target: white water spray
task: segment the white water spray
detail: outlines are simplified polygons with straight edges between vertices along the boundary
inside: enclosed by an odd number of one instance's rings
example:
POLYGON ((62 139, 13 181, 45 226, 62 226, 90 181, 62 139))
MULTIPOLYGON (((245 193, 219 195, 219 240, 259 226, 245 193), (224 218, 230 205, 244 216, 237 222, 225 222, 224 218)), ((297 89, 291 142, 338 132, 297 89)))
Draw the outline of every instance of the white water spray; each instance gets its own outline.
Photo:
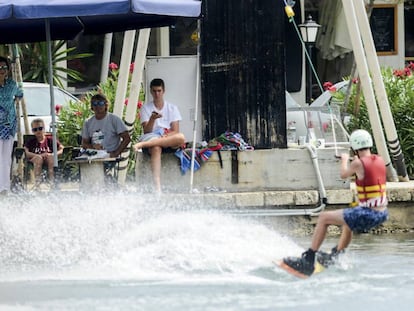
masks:
POLYGON ((0 280, 67 279, 75 280, 108 279, 151 280, 186 279, 195 277, 208 278, 239 276, 260 269, 273 269, 272 260, 300 252, 299 247, 286 237, 282 236, 274 229, 247 218, 239 218, 200 206, 194 207, 182 206, 180 202, 173 202, 164 198, 144 199, 136 194, 118 194, 109 195, 94 195, 82 196, 77 194, 19 197, 8 197, 0 208, 0 280))

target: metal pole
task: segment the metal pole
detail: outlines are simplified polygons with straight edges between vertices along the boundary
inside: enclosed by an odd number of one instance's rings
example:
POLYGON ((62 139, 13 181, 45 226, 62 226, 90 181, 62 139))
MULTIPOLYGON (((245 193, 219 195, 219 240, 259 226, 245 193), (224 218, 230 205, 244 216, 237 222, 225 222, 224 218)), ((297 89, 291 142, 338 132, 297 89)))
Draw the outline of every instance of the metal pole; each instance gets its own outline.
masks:
POLYGON ((194 173, 194 168, 196 152, 197 125, 198 123, 197 117, 198 117, 199 90, 200 84, 200 49, 201 23, 200 18, 197 22, 197 45, 196 78, 196 87, 194 111, 193 130, 193 135, 192 150, 191 159, 190 182, 190 193, 194 192, 193 191, 194 173))
POLYGON ((312 66, 311 68, 312 60, 312 43, 308 43, 309 58, 308 67, 308 103, 310 106, 312 99, 312 66))
POLYGON ((48 66, 48 71, 49 75, 48 77, 50 92, 50 108, 52 120, 51 126, 52 130, 53 140, 53 157, 54 167, 55 173, 58 167, 57 146, 56 120, 55 103, 53 84, 53 75, 52 56, 50 27, 50 23, 49 19, 45 19, 46 39, 47 44, 48 66))

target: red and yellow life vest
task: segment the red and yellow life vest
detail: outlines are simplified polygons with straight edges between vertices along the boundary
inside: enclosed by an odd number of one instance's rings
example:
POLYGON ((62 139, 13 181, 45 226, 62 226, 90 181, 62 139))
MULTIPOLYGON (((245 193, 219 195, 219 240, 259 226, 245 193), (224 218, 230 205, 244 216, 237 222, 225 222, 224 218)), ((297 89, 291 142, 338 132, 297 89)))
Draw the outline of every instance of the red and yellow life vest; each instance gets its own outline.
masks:
POLYGON ((363 165, 364 169, 364 179, 360 180, 356 178, 356 182, 359 204, 360 206, 371 207, 376 207, 383 206, 387 205, 386 190, 386 168, 385 163, 382 158, 376 155, 372 155, 367 157, 363 157, 360 159, 363 165))

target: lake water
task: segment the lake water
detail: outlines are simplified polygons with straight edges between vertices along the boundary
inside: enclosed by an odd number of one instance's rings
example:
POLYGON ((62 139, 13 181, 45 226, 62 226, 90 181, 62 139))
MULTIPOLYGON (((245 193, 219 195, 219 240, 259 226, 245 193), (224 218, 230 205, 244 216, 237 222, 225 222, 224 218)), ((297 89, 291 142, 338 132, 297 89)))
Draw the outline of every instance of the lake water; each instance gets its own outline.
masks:
MULTIPOLYGON (((52 194, 11 196, 0 199, 0 310, 181 310, 412 310, 414 305, 414 233, 394 235, 357 235, 347 252, 336 266, 306 280, 299 280, 271 264, 273 260, 289 255, 298 255, 310 242, 310 237, 295 237, 278 230, 278 219, 264 221, 259 217, 253 218, 237 216, 200 206, 183 206, 178 202, 170 202, 162 197, 141 201, 139 193, 128 192, 111 195, 52 194)), ((323 247, 328 250, 335 245, 335 238, 329 238, 323 247)))

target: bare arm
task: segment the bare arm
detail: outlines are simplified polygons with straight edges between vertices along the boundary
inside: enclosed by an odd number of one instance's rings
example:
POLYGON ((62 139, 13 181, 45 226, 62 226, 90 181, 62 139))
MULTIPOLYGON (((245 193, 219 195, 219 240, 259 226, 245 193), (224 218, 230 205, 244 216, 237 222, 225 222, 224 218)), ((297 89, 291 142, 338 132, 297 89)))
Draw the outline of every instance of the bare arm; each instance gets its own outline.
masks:
POLYGON ((144 133, 144 134, 152 132, 153 130, 155 120, 162 117, 162 115, 155 112, 153 112, 150 117, 150 118, 147 122, 143 122, 142 125, 144 133))
POLYGON ((59 144, 57 148, 59 148, 57 150, 57 154, 58 156, 62 154, 63 152, 64 146, 61 144, 59 144))
POLYGON ((90 138, 86 138, 82 137, 82 142, 81 147, 85 149, 93 149, 93 144, 92 146, 91 140, 90 138))
POLYGON ((25 146, 24 148, 26 157, 29 159, 31 159, 36 156, 37 156, 41 157, 42 156, 33 152, 29 151, 29 149, 25 146))
POLYGON ((168 135, 179 133, 179 121, 173 121, 172 123, 171 121, 169 133, 166 135, 170 134, 168 135))
POLYGON ((341 161, 340 178, 345 179, 355 175, 360 179, 363 178, 363 167, 361 161, 358 156, 355 156, 349 165, 349 154, 345 153, 341 155, 341 161))
POLYGON ((127 147, 131 140, 130 136, 128 131, 126 131, 119 134, 119 135, 121 138, 121 142, 117 149, 109 154, 112 157, 118 157, 127 147))

